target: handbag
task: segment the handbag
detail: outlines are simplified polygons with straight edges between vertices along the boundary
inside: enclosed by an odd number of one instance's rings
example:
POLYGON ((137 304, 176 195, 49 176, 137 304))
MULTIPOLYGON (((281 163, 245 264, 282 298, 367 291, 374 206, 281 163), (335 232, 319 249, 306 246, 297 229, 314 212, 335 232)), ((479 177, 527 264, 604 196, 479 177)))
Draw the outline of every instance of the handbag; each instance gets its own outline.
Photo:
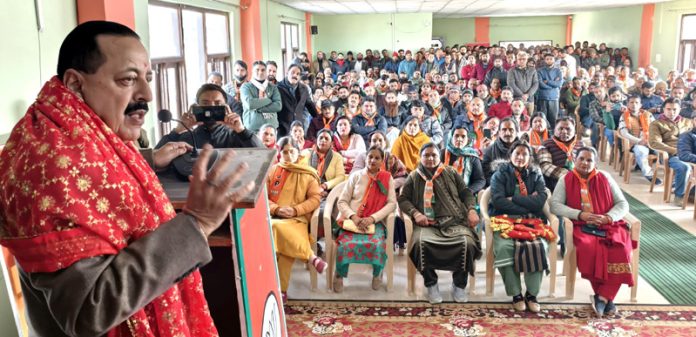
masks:
POLYGON ((360 230, 356 224, 350 219, 344 219, 341 224, 342 229, 355 233, 362 234, 374 234, 375 232, 375 224, 372 224, 367 227, 365 231, 360 230))

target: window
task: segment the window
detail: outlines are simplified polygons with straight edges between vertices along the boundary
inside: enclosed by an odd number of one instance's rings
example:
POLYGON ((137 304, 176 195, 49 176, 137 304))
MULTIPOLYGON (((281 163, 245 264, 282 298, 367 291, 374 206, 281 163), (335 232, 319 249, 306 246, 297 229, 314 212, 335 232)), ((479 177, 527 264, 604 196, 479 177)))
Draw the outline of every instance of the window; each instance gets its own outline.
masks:
POLYGON ((688 69, 696 68, 696 15, 684 15, 682 18, 681 32, 680 36, 678 65, 677 66, 678 70, 682 72, 688 69))
MULTIPOLYGON (((195 95, 199 87, 206 82, 209 72, 216 71, 222 73, 225 80, 231 79, 229 15, 226 13, 187 6, 152 1, 148 7, 150 35, 150 52, 155 78, 152 85, 152 89, 155 100, 154 110, 169 109, 174 118, 178 118, 195 100, 195 95)), ((171 125, 162 125, 157 129, 156 139, 169 132, 171 125)))
POLYGON ((280 38, 281 42, 282 62, 282 73, 285 74, 289 66, 292 62, 298 55, 299 51, 299 28, 298 24, 294 24, 285 22, 281 22, 281 27, 280 38))

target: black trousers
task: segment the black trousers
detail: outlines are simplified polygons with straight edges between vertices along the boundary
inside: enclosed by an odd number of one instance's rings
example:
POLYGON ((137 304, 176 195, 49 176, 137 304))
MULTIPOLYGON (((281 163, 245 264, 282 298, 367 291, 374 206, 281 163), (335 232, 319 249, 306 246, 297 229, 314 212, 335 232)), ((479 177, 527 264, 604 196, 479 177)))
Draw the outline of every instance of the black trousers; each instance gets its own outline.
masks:
MULTIPOLYGON (((462 289, 466 288, 468 281, 468 272, 462 269, 458 270, 453 272, 453 282, 457 287, 462 289)), ((421 273, 424 279, 424 283, 426 287, 430 287, 438 283, 438 277, 435 270, 430 268, 425 268, 421 273)))

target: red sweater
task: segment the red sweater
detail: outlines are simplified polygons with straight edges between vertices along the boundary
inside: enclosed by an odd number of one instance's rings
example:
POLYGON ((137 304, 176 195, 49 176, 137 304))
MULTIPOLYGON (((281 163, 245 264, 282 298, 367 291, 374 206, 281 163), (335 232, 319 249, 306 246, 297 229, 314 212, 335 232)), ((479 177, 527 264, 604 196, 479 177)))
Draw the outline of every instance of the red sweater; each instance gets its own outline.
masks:
POLYGON ((477 63, 472 77, 476 77, 479 82, 479 83, 483 83, 484 80, 486 75, 493 67, 493 62, 489 61, 487 65, 488 66, 484 68, 482 63, 480 62, 477 63))
POLYGON ((508 117, 512 115, 511 104, 512 103, 502 101, 497 103, 490 106, 487 116, 490 117, 496 117, 502 120, 504 118, 508 117))
POLYGON ((475 67, 474 65, 464 65, 466 66, 462 67, 461 74, 460 78, 464 80, 468 81, 469 79, 474 77, 475 67))

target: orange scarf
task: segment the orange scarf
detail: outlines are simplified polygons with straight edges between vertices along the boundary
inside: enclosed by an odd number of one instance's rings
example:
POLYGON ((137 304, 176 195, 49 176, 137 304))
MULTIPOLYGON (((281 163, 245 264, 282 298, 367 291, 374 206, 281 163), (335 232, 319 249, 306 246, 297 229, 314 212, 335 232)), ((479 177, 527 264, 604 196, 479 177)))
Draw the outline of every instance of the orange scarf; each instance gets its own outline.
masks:
POLYGON ((592 178, 598 174, 597 170, 595 169, 590 172, 587 179, 583 179, 578 172, 576 168, 572 170, 572 172, 578 180, 580 185, 580 189, 581 203, 582 211, 587 212, 594 213, 592 203, 592 199, 591 195, 589 191, 589 182, 592 178))
POLYGON ((473 123, 474 129, 476 136, 473 147, 480 150, 481 141, 483 138, 483 131, 482 124, 485 119, 485 114, 481 113, 477 116, 472 113, 470 107, 468 113, 467 113, 469 118, 473 123))
MULTIPOLYGON (((464 162, 463 164, 464 156, 460 156, 452 165, 460 175, 462 174, 464 167, 464 162)), ((451 155, 449 151, 445 150, 445 158, 444 163, 445 165, 449 165, 451 157, 451 155)))
POLYGON ((489 94, 494 98, 497 100, 498 100, 501 94, 502 90, 503 89, 498 88, 498 89, 491 88, 490 90, 489 88, 489 94))
POLYGON ((432 206, 435 201, 434 188, 434 182, 437 177, 444 171, 445 167, 444 165, 440 164, 433 176, 432 179, 428 179, 425 174, 421 170, 419 167, 416 171, 425 182, 423 201, 424 203, 423 210, 424 208, 424 213, 428 220, 430 224, 435 224, 435 215, 434 210, 432 206))
MULTIPOLYGON (((132 143, 122 141, 86 103, 67 88, 55 75, 43 88, 25 115, 14 128, 0 157, 0 184, 3 188, 0 209, 3 219, 0 232, 0 243, 10 250, 27 273, 52 273, 68 267, 81 260, 99 256, 116 255, 134 242, 152 232, 175 216, 174 209, 156 176, 132 143)), ((199 272, 195 270, 135 312, 123 322, 107 332, 105 336, 162 337, 210 337, 218 335, 207 308, 199 272)))
POLYGON ((366 123, 365 126, 375 126, 374 117, 375 119, 376 114, 373 114, 373 116, 369 116, 363 112, 360 114, 366 119, 366 123))
POLYGON ((513 168, 514 173, 516 178, 518 182, 518 186, 519 190, 521 196, 526 196, 528 195, 528 191, 525 182, 524 182, 518 169, 517 168, 513 168))
POLYGON ((541 146, 543 142, 547 140, 548 138, 548 131, 546 128, 541 134, 541 135, 536 131, 532 130, 530 133, 530 145, 535 146, 541 146))
POLYGON ((438 120, 439 120, 440 112, 442 108, 442 105, 441 105, 436 108, 434 106, 433 109, 432 117, 438 120))
POLYGON ((277 165, 271 178, 269 181, 269 187, 268 196, 270 200, 277 203, 281 192, 287 178, 290 172, 279 165, 277 165))
POLYGON ((572 87, 571 86, 571 91, 574 96, 576 97, 580 97, 582 94, 582 92, 581 91, 576 89, 572 87))
POLYGON ((552 137, 553 142, 567 155, 567 160, 571 162, 572 162, 572 150, 573 150, 575 146, 577 141, 577 137, 574 138, 572 142, 568 145, 556 139, 556 137, 552 137))
MULTIPOLYGON (((642 139, 647 141, 649 132, 649 121, 647 113, 641 110, 639 116, 638 116, 642 133, 641 139, 642 137, 642 139)), ((636 117, 631 114, 628 108, 624 114, 624 121, 628 129, 630 130, 630 117, 636 117)))
POLYGON ((335 113, 330 120, 327 121, 322 115, 322 118, 325 130, 326 129, 331 129, 331 123, 335 120, 336 116, 335 113))

